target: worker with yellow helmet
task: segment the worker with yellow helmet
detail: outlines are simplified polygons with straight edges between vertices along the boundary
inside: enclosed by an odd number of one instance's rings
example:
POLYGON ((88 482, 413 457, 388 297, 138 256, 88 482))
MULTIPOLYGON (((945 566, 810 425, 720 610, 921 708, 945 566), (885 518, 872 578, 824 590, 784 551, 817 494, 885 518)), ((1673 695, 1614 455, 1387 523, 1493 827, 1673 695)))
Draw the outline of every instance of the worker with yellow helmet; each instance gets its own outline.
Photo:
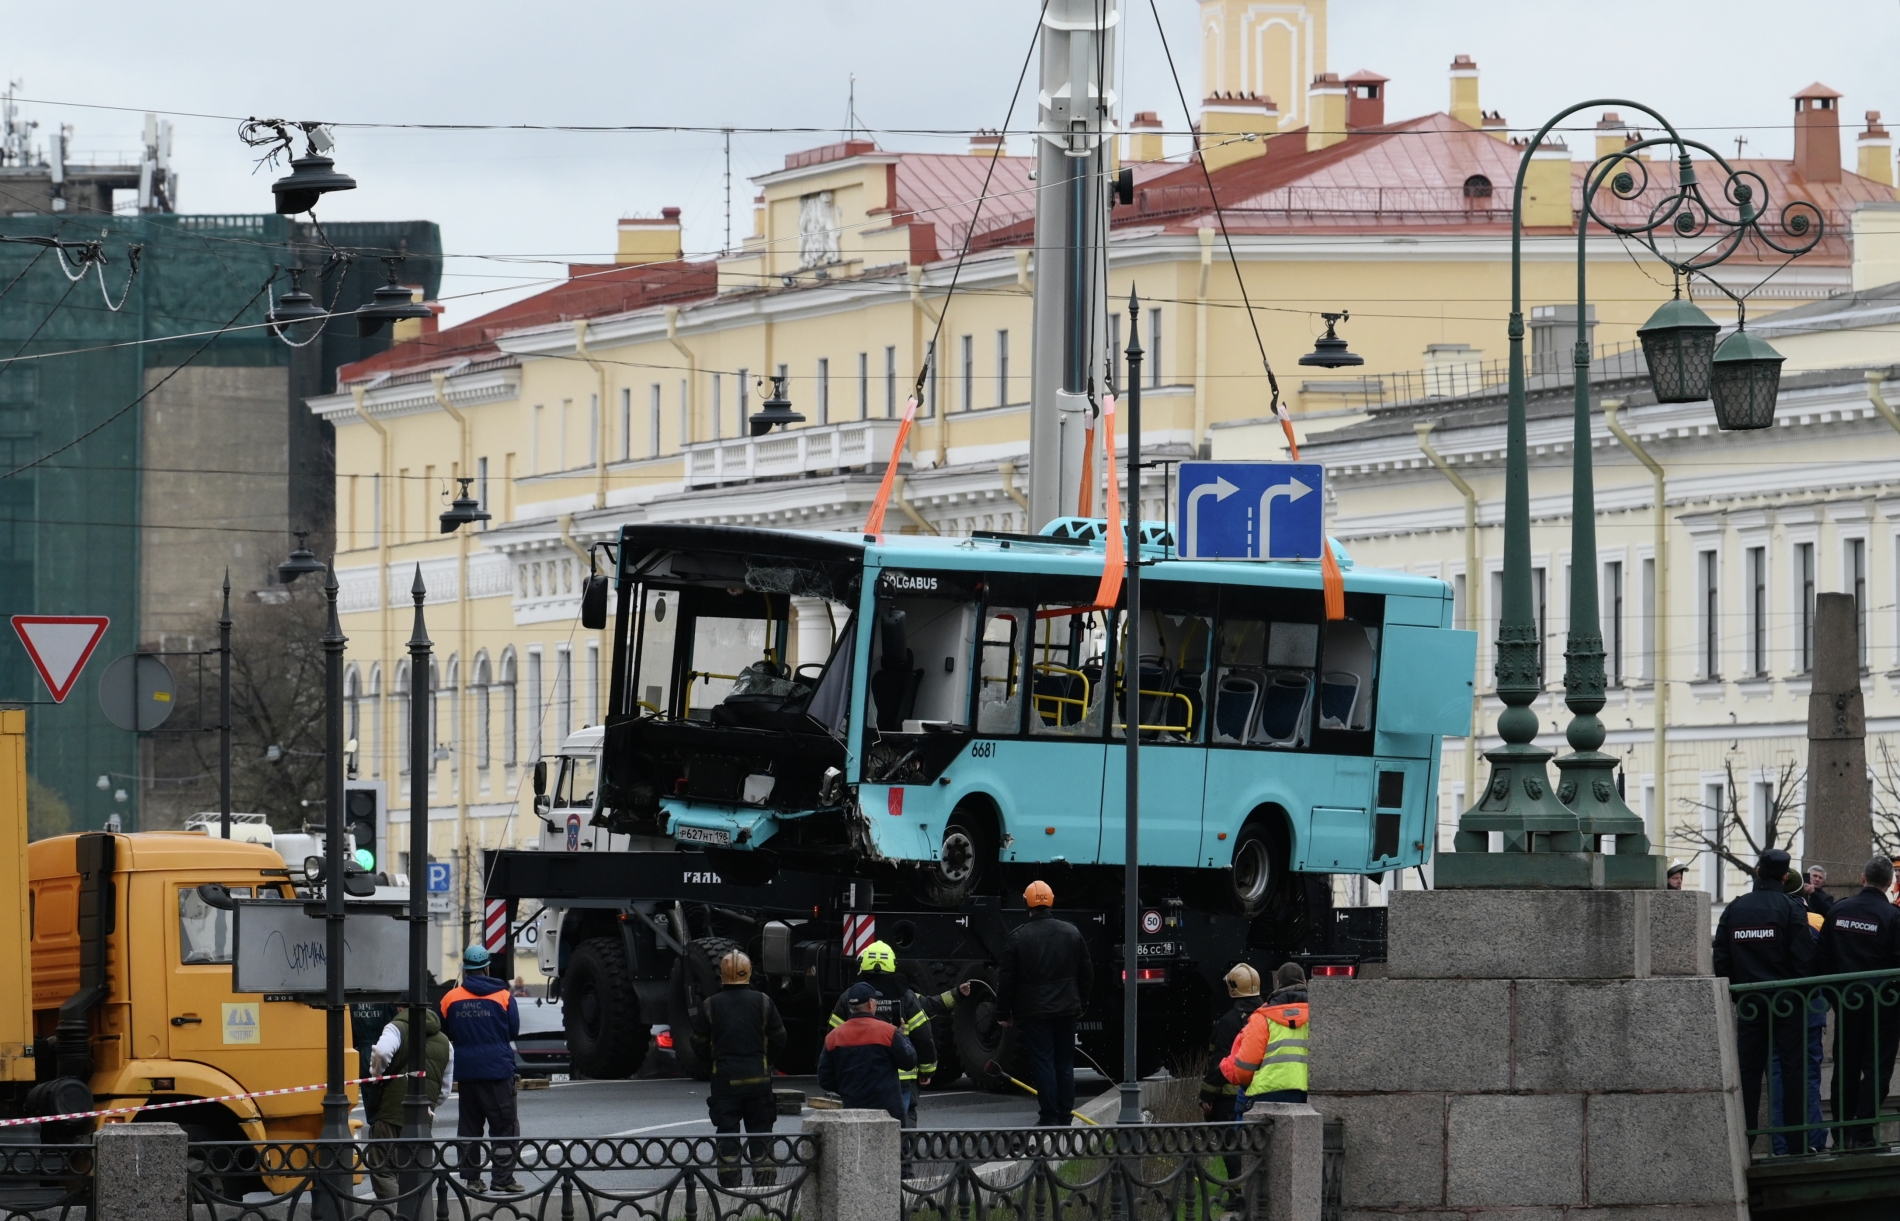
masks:
MULTIPOLYGON (((897 970, 896 954, 890 944, 878 939, 860 954, 857 982, 868 985, 875 994, 875 1017, 891 1025, 908 1037, 916 1051, 916 1067, 900 1070, 900 1088, 904 1096, 905 1127, 917 1126, 917 1090, 937 1072, 938 1050, 931 1023, 932 1013, 944 1013, 955 1006, 956 993, 950 990, 937 997, 921 998, 897 970)), ((836 1029, 854 1016, 841 996, 830 1018, 830 1027, 836 1029)))
POLYGON ((1259 972, 1246 962, 1240 962, 1227 972, 1224 981, 1233 1005, 1213 1025, 1209 1038, 1204 1078, 1200 1092, 1201 1110, 1209 1122, 1232 1122, 1236 1117, 1236 1100, 1241 1087, 1228 1080, 1221 1070, 1221 1062, 1229 1053, 1255 1009, 1262 1003, 1259 972))

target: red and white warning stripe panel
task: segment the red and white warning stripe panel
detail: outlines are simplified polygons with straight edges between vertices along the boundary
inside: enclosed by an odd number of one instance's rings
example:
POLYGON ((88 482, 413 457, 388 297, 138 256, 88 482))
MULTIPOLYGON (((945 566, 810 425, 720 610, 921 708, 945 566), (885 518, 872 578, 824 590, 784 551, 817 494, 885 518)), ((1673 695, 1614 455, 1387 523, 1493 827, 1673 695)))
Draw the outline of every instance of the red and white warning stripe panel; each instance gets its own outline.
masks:
POLYGON ((854 958, 863 953, 876 939, 874 913, 847 912, 843 918, 843 948, 846 955, 854 958))
POLYGON ((500 953, 506 948, 508 937, 507 905, 505 900, 497 899, 488 899, 485 904, 483 935, 485 948, 492 954, 500 953))

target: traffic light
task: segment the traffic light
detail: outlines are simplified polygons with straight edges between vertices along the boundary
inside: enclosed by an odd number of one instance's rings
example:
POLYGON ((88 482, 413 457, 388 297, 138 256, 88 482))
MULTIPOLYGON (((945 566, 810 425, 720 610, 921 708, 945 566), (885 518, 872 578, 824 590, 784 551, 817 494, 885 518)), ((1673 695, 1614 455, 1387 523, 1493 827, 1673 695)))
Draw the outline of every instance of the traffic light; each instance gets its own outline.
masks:
POLYGON ((345 828, 353 837, 356 850, 356 859, 352 864, 369 874, 386 873, 390 870, 384 841, 387 827, 384 781, 346 783, 344 808, 345 828))

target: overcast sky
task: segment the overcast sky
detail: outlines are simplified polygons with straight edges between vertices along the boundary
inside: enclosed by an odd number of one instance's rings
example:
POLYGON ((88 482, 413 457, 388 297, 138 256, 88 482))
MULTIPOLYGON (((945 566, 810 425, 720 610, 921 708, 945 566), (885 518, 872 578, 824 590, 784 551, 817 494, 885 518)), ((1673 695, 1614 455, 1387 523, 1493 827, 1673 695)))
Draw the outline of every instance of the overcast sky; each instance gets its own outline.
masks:
MULTIPOLYGON (((947 4, 854 0, 522 4, 474 0, 396 3, 336 0, 320 5, 90 0, 81 30, 65 4, 11 4, 0 67, 27 98, 206 114, 383 123, 663 124, 760 127, 843 126, 849 75, 857 74, 857 113, 870 128, 968 129, 1001 125, 1036 22, 1037 0, 957 0, 947 4)), ((1748 155, 1790 155, 1790 95, 1816 79, 1842 91, 1847 165, 1863 111, 1878 108, 1900 122, 1900 81, 1894 77, 1900 0, 1598 0, 1587 5, 1538 0, 1332 0, 1328 67, 1343 74, 1366 67, 1391 78, 1387 115, 1398 118, 1447 108, 1447 64, 1459 52, 1479 61, 1483 104, 1522 126, 1595 95, 1641 99, 1725 152, 1746 134, 1748 155)), ((454 322, 531 290, 563 262, 610 259, 617 216, 683 207, 689 251, 716 252, 724 242, 723 157, 719 135, 341 129, 335 156, 360 189, 325 200, 318 214, 331 219, 435 219, 450 257, 443 292, 454 322)), ((176 116, 175 162, 186 212, 266 211, 272 170, 256 174, 230 120, 176 116)), ((1171 129, 1185 125, 1147 0, 1126 0, 1124 110, 1157 109, 1171 129)), ((74 126, 77 158, 111 160, 138 145, 141 115, 30 102, 26 117, 74 126)), ((734 241, 749 231, 750 176, 779 166, 786 151, 836 138, 801 133, 733 136, 734 241)), ((1157 0, 1191 102, 1201 91, 1194 0, 1157 0)), ((961 150, 963 138, 880 134, 887 149, 961 150)), ((1033 120, 1033 72, 1013 126, 1033 120)))

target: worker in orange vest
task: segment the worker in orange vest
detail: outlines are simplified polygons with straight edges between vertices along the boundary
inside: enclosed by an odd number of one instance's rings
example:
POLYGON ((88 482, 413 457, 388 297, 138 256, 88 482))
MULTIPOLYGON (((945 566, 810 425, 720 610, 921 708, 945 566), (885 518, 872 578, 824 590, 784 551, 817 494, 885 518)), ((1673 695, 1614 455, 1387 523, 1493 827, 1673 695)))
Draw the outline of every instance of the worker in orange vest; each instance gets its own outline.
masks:
POLYGON ((1234 1110, 1242 1114, 1258 1101, 1303 1103, 1307 1100, 1309 1009, 1305 973, 1297 962, 1287 962, 1273 974, 1274 992, 1253 1011, 1220 1068, 1228 1080, 1242 1089, 1234 1110))

